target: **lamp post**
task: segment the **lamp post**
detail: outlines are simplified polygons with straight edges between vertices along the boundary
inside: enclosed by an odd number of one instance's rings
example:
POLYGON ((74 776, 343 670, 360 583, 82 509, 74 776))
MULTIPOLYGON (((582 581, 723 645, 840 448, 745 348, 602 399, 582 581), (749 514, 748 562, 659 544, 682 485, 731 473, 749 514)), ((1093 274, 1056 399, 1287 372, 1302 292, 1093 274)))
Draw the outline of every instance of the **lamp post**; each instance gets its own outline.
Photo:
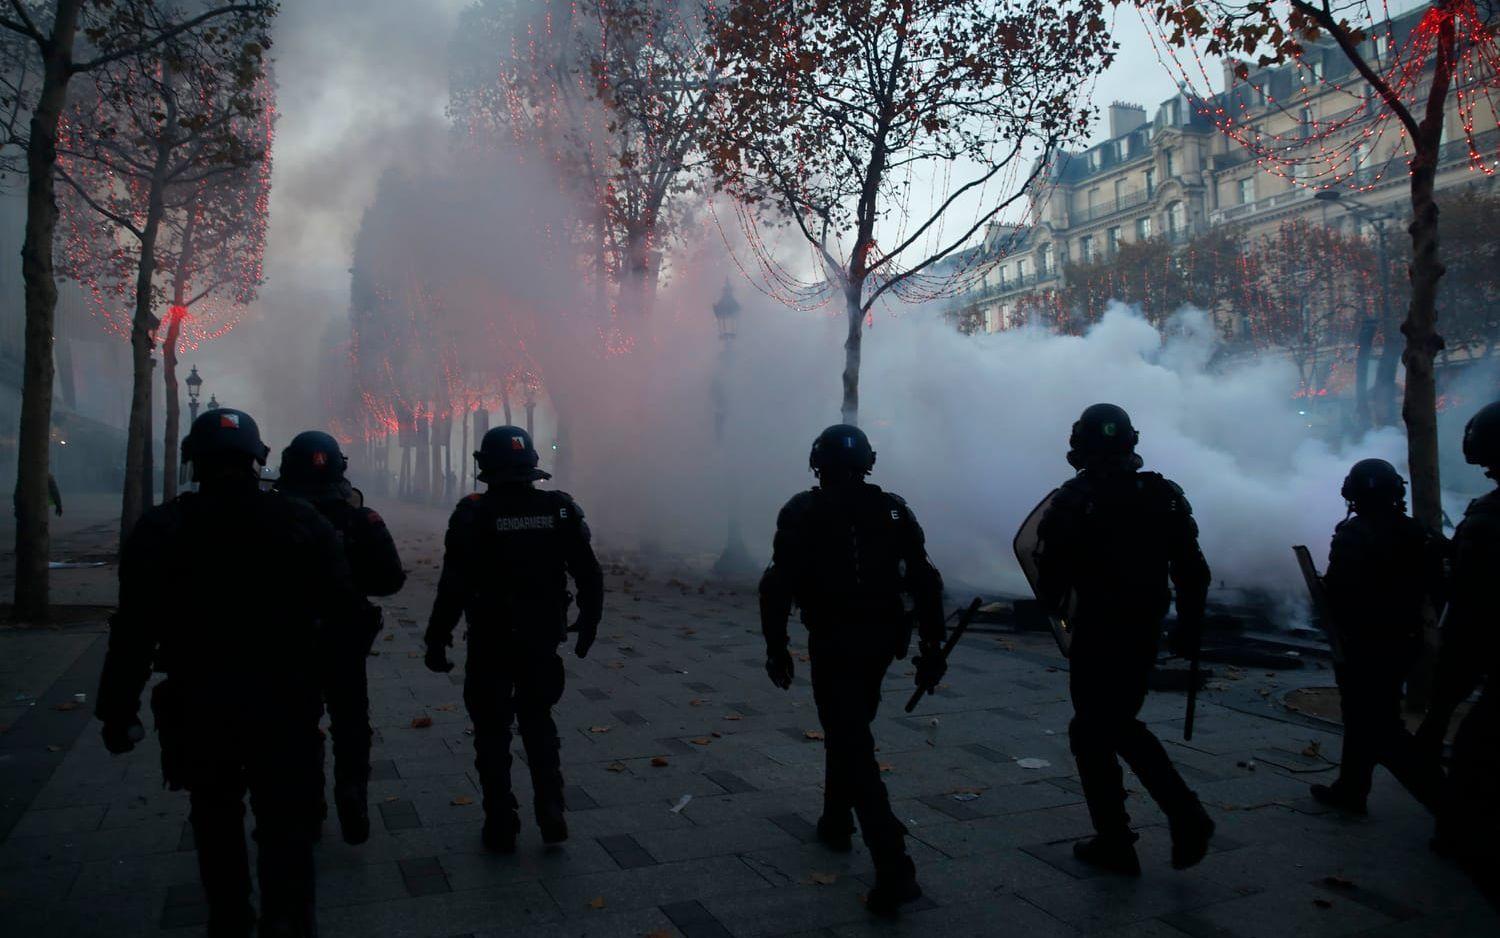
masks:
POLYGON ((754 563, 746 548, 740 531, 738 488, 733 467, 733 458, 724 447, 724 432, 729 406, 727 380, 732 361, 732 348, 735 337, 740 306, 733 294, 729 283, 726 279, 721 297, 711 306, 719 336, 718 364, 711 389, 714 412, 715 441, 726 464, 725 480, 727 491, 728 514, 726 544, 713 567, 715 573, 722 576, 740 575, 754 570, 754 563))
POLYGON ((209 411, 220 409, 222 405, 218 402, 215 396, 211 395, 206 407, 209 411))
POLYGON ((190 422, 195 421, 198 413, 199 401, 203 380, 197 371, 196 365, 192 365, 189 376, 184 381, 189 399, 188 404, 190 412, 190 422))
MULTIPOLYGON (((1394 396, 1396 365, 1399 359, 1390 302, 1389 248, 1387 222, 1399 221, 1397 216, 1358 202, 1343 200, 1340 190, 1328 189, 1315 192, 1314 199, 1337 206, 1371 225, 1375 232, 1380 278, 1380 317, 1385 329, 1384 342, 1374 384, 1379 401, 1376 416, 1384 423, 1394 422, 1394 396)), ((1362 397, 1365 381, 1363 368, 1358 368, 1356 374, 1358 397, 1362 397)), ((1360 418, 1364 427, 1370 426, 1369 414, 1361 413, 1360 418)))

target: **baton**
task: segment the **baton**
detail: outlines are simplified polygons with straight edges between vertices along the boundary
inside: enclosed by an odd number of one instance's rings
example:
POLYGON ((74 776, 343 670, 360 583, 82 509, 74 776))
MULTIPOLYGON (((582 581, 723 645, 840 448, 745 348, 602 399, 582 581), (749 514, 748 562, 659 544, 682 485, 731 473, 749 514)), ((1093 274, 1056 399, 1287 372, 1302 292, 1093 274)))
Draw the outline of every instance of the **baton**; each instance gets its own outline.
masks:
MULTIPOLYGON (((982 603, 981 598, 975 597, 969 606, 962 612, 954 629, 948 637, 940 653, 940 660, 946 662, 949 656, 977 612, 982 603)), ((934 693, 936 685, 927 687, 919 686, 905 705, 905 712, 910 713, 914 710, 923 695, 934 693)))

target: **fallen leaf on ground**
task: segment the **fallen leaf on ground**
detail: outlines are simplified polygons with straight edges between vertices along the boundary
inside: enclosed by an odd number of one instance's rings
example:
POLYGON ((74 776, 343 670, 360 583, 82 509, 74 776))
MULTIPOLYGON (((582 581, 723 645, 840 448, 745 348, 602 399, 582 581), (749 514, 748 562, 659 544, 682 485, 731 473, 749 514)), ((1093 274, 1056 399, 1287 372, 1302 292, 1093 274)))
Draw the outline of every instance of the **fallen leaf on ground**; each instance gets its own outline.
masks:
POLYGON ((950 795, 961 794, 973 794, 977 795, 982 793, 985 789, 978 787, 973 787, 966 786, 962 787, 955 787, 944 792, 944 794, 950 795))
POLYGON ((834 873, 820 872, 815 871, 810 873, 803 883, 815 885, 831 885, 837 882, 838 878, 838 874, 834 873))
POLYGON ((410 724, 411 728, 427 728, 433 726, 433 721, 431 717, 426 715, 413 718, 410 724))
POLYGON ((417 651, 408 651, 408 658, 416 658, 421 657, 422 653, 417 651))
POLYGON ((1351 889, 1355 887, 1355 882, 1340 876, 1330 875, 1323 878, 1323 883, 1330 887, 1344 889, 1351 889))
POLYGON ((56 745, 47 745, 47 750, 54 753, 62 751, 63 747, 56 745))
POLYGON ((723 719, 727 721, 739 721, 743 719, 740 714, 731 713, 724 716, 723 719))
POLYGON ((722 734, 717 731, 711 731, 710 735, 714 738, 719 739, 717 738, 722 738, 722 734))
POLYGON ((806 730, 804 734, 805 738, 809 740, 822 740, 825 738, 825 734, 819 730, 806 730))
POLYGON ((615 773, 624 772, 628 767, 622 762, 617 761, 607 766, 607 771, 615 773))
POLYGON ((669 765, 667 758, 660 756, 652 757, 650 764, 654 767, 665 767, 669 765))
POLYGON ((398 800, 398 796, 394 795, 389 795, 384 799, 386 803, 394 802, 398 800))
POLYGON ((894 768, 893 764, 881 762, 883 763, 879 763, 879 772, 892 772, 894 768))
POLYGON ((709 745, 712 741, 709 737, 699 737, 697 738, 693 738, 689 741, 696 745, 705 746, 709 745))
POLYGON ((594 734, 602 734, 610 732, 613 726, 605 725, 590 726, 590 732, 594 734))
POLYGON ((690 706, 696 707, 703 706, 707 701, 701 698, 695 698, 689 701, 690 706))
POLYGON ((1311 741, 1302 751, 1302 755, 1311 758, 1320 756, 1321 744, 1317 741, 1311 741))
POLYGON ((612 660, 606 664, 606 668, 620 670, 624 667, 624 662, 617 660, 612 660))
POLYGON ((67 701, 65 702, 54 705, 53 709, 59 711, 71 711, 77 709, 80 705, 74 701, 67 701))
POLYGON ((457 706, 455 703, 449 703, 447 704, 439 705, 434 708, 435 710, 443 712, 452 712, 456 710, 457 706))
POLYGON ((473 797, 460 795, 455 797, 451 800, 450 804, 454 806, 463 806, 472 805, 474 802, 473 797))
POLYGON ((1327 899, 1318 898, 1313 900, 1313 904, 1318 908, 1327 909, 1332 907, 1333 903, 1327 899))
POLYGON ((1045 669, 1047 673, 1057 673, 1059 668, 1049 666, 1045 669))
POLYGON ((395 633, 391 633, 384 636, 383 641, 388 642, 394 641, 395 637, 395 633))
POLYGON ((587 902, 588 907, 597 910, 605 908, 605 899, 601 896, 592 899, 587 902))

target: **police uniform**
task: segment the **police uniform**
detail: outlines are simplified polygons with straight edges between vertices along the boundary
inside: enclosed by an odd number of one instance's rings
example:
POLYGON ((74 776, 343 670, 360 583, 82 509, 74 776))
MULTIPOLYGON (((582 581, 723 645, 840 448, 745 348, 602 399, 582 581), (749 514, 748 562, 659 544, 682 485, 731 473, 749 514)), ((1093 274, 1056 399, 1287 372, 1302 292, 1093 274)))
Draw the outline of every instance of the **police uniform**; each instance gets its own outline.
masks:
POLYGON ((1439 591, 1442 572, 1441 556, 1421 525, 1402 511, 1405 482, 1387 462, 1371 460, 1357 464, 1346 483, 1346 497, 1357 494, 1351 486, 1369 476, 1373 482, 1382 482, 1391 490, 1384 497, 1351 502, 1355 513, 1338 525, 1333 536, 1324 584, 1330 614, 1344 658, 1335 667, 1345 728, 1339 778, 1330 786, 1313 786, 1317 800, 1363 814, 1376 764, 1384 764, 1422 804, 1432 805, 1442 780, 1434 764, 1422 757, 1400 714, 1404 682, 1421 649, 1425 602, 1439 591))
MULTIPOLYGON (((511 724, 517 723, 533 785, 535 815, 546 842, 566 839, 558 734, 551 712, 564 690, 564 665, 556 650, 567 632, 567 578, 571 575, 578 590, 578 656, 583 657, 594 638, 602 611, 602 572, 591 547, 589 529, 578 504, 566 493, 535 489, 528 480, 545 475, 536 470, 529 435, 515 427, 490 429, 485 439, 521 440, 531 456, 532 471, 506 480, 504 470, 491 468, 480 475, 490 488, 461 500, 450 517, 439 586, 426 635, 430 667, 443 671, 445 652, 461 615, 468 623, 464 701, 474 726, 475 764, 483 791, 487 843, 500 850, 514 847, 517 802, 511 788, 511 724)), ((478 455, 484 468, 486 444, 478 455)))
MULTIPOLYGON (((943 637, 942 580, 926 555, 924 533, 904 500, 862 480, 868 467, 858 458, 849 478, 831 480, 815 447, 813 461, 825 484, 794 496, 779 513, 771 562, 760 583, 761 623, 773 679, 784 686, 791 681, 788 622, 793 603, 799 607, 808 630, 813 695, 824 734, 826 759, 823 814, 817 828, 822 839, 843 849, 853 828, 852 811, 877 870, 877 885, 913 883, 914 870, 905 850, 905 828, 892 812, 876 758, 871 726, 879 705, 882 681, 893 659, 906 657, 912 626, 901 595, 907 591, 915 598, 915 617, 926 657, 932 662, 943 637)), ((866 451, 869 444, 855 428, 840 426, 826 430, 820 441, 851 436, 866 451)))
POLYGON ((1117 431, 1128 445, 1112 434, 1096 455, 1088 450, 1092 407, 1074 429, 1074 450, 1069 459, 1081 471, 1058 490, 1039 525, 1036 558, 1042 599, 1057 609, 1071 608, 1070 690, 1075 710, 1068 733, 1097 839, 1074 847, 1080 858, 1123 872, 1138 873, 1119 759, 1123 757, 1170 819, 1174 839, 1174 865, 1190 865, 1201 857, 1194 844, 1213 829, 1199 802, 1172 765, 1161 743, 1138 717, 1156 658, 1162 621, 1173 601, 1169 581, 1175 586, 1179 622, 1197 624, 1202 617, 1210 573, 1197 542, 1197 527, 1181 488, 1156 473, 1142 472, 1133 451, 1135 436, 1122 410, 1117 431))
POLYGON ((1437 805, 1437 847, 1467 862, 1493 896, 1500 899, 1500 878, 1494 870, 1494 848, 1500 838, 1500 702, 1495 684, 1500 670, 1500 591, 1495 572, 1500 569, 1500 491, 1492 491, 1470 504, 1453 537, 1451 600, 1444 627, 1433 711, 1442 714, 1441 725, 1433 735, 1440 741, 1454 708, 1480 687, 1480 694, 1460 724, 1453 741, 1447 784, 1437 805))
MULTIPOLYGON (((334 528, 349 562, 356 590, 364 597, 393 595, 403 587, 406 577, 394 541, 380 514, 357 503, 354 491, 345 476, 348 461, 334 437, 322 431, 303 431, 283 450, 276 492, 309 502, 334 528)), ((366 664, 372 645, 382 626, 382 609, 366 599, 361 605, 358 622, 347 633, 354 641, 353 648, 331 649, 325 668, 325 695, 334 762, 335 798, 344 840, 355 845, 368 839, 368 786, 372 732, 370 721, 366 664)))
POLYGON ((329 647, 348 647, 347 629, 359 604, 333 528, 307 504, 261 491, 248 457, 236 476, 204 481, 201 469, 214 456, 216 421, 234 419, 233 432, 250 431, 258 448, 260 435, 246 414, 214 410, 199 417, 184 447, 184 460, 192 460, 203 488, 145 512, 124 542, 120 562, 120 595, 96 702, 108 748, 126 752, 138 736, 140 694, 154 668, 167 676, 151 693, 167 785, 190 791, 192 823, 213 936, 248 936, 255 916, 250 906, 251 883, 243 827, 243 797, 249 792, 258 851, 262 933, 315 935, 313 847, 321 802, 321 666, 329 647))

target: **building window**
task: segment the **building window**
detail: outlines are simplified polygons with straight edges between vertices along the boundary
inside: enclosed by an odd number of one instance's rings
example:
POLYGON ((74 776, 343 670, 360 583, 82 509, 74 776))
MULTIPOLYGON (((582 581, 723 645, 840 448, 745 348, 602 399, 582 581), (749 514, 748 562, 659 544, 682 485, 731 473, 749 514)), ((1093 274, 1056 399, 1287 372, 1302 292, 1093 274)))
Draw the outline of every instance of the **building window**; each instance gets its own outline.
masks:
POLYGON ((1098 170, 1102 165, 1102 149, 1096 148, 1089 152, 1088 157, 1088 165, 1091 170, 1098 170))
POLYGON ((1165 168, 1166 178, 1173 179, 1177 178, 1178 172, 1177 155, 1174 148, 1168 148, 1164 150, 1165 168))
POLYGON ((1145 172, 1145 189, 1148 198, 1154 197, 1156 185, 1156 174, 1154 168, 1148 168, 1145 172))
POLYGON ((1100 190, 1096 187, 1087 191, 1087 207, 1092 212, 1096 207, 1098 203, 1098 198, 1100 190))
POLYGON ((1108 255, 1112 257, 1117 253, 1120 245, 1121 237, 1121 228, 1117 226, 1108 229, 1106 236, 1106 243, 1108 255))
POLYGON ((1126 183, 1124 179, 1115 180, 1113 189, 1115 202, 1118 204, 1123 200, 1126 190, 1126 183))
POLYGON ((1238 192, 1240 204, 1250 204, 1254 202, 1256 197, 1255 192, 1255 178, 1251 176, 1238 181, 1238 192))
POLYGON ((1301 126, 1301 132, 1304 139, 1313 135, 1314 129, 1314 117, 1312 108, 1304 106, 1301 110, 1300 120, 1301 126))
POLYGON ((1146 216, 1136 220, 1136 232, 1137 240, 1146 240, 1152 238, 1153 229, 1151 216, 1146 216))
POLYGON ((1018 283, 1023 283, 1027 275, 1027 260, 1019 257, 1016 263, 1016 268, 1018 283))
POLYGON ((1093 236, 1085 236, 1079 240, 1080 258, 1083 263, 1092 263, 1095 259, 1094 244, 1094 240, 1093 236))
POLYGON ((1004 289, 1007 282, 1007 266, 1002 264, 996 265, 997 287, 1004 289))
POLYGON ((1186 230, 1187 224, 1186 208, 1184 203, 1180 201, 1174 201, 1167 206, 1167 226, 1169 234, 1181 234, 1186 230))
POLYGON ((1038 275, 1044 275, 1049 274, 1053 267, 1053 247, 1050 243, 1041 247, 1038 256, 1038 275))

